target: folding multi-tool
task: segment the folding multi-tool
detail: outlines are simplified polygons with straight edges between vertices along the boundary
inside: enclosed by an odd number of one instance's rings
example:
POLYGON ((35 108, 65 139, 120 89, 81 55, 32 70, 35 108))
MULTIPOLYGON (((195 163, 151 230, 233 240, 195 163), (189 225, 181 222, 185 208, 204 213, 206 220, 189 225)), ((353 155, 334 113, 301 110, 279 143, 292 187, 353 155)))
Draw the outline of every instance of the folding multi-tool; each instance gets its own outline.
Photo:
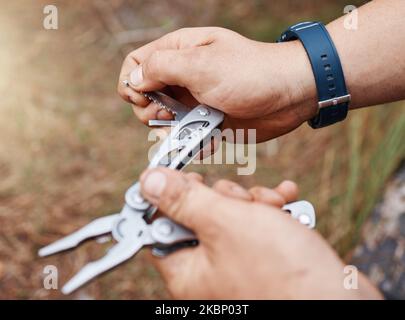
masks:
MULTIPOLYGON (((99 260, 86 264, 62 289, 63 294, 69 294, 97 276, 131 258, 145 246, 150 246, 154 255, 162 257, 184 247, 194 246, 198 244, 198 240, 193 232, 169 219, 164 217, 152 219, 157 209, 142 197, 138 181, 126 191, 124 205, 121 212, 96 219, 75 232, 39 250, 39 255, 43 257, 76 247, 85 240, 102 236, 110 233, 117 243, 109 249, 106 255, 99 260)), ((177 170, 181 170, 192 161, 207 144, 211 143, 213 131, 221 125, 224 117, 223 113, 206 105, 200 105, 191 109, 161 92, 149 92, 143 94, 149 99, 173 114, 174 120, 151 120, 149 126, 172 126, 171 131, 151 160, 148 169, 162 166, 177 170)), ((315 214, 313 206, 308 201, 298 201, 285 205, 282 209, 303 224, 312 229, 315 225, 315 214)))

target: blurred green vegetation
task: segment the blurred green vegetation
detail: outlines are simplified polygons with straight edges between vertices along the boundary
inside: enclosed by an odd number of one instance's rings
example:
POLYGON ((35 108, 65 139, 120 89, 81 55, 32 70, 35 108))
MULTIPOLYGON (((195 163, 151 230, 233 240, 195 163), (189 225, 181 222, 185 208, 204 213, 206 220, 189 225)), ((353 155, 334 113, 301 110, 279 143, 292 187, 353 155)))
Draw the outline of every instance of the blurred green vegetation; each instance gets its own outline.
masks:
MULTIPOLYGON (((218 16, 218 21, 221 26, 231 29, 252 38, 262 41, 272 42, 278 39, 279 35, 289 26, 302 21, 321 21, 325 23, 329 22, 343 15, 343 10, 349 3, 343 0, 321 1, 323 0, 308 0, 304 1, 300 0, 273 1, 259 0, 253 1, 224 1, 218 16)), ((350 5, 360 6, 369 1, 359 0, 352 0, 350 5)))

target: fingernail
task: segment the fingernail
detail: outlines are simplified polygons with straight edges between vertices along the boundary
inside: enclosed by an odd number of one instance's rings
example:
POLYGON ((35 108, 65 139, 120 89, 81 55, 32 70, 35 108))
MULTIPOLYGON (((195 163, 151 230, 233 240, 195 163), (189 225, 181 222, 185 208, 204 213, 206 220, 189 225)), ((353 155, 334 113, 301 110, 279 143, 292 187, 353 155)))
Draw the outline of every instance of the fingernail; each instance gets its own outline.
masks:
POLYGON ((143 66, 139 65, 130 73, 130 81, 133 86, 137 86, 141 84, 143 80, 143 76, 142 67, 143 66))
POLYGON ((143 182, 142 187, 142 191, 143 191, 145 195, 158 199, 161 195, 166 185, 167 179, 165 174, 159 171, 152 171, 148 173, 147 173, 145 177, 142 178, 143 182))

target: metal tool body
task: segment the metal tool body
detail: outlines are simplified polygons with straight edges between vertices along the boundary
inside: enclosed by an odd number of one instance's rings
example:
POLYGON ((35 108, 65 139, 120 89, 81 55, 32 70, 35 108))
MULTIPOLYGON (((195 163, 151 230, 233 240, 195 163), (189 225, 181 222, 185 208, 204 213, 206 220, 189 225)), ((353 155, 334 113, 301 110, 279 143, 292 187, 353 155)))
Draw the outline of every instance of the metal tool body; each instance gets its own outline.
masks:
MULTIPOLYGON (((157 209, 144 199, 140 192, 140 186, 137 181, 125 194, 125 204, 121 212, 96 219, 75 232, 39 250, 39 256, 46 256, 76 247, 85 240, 111 233, 117 244, 111 247, 105 256, 98 260, 87 264, 61 289, 63 293, 68 294, 102 273, 120 264, 134 256, 143 246, 152 246, 152 253, 158 256, 163 256, 186 246, 196 245, 198 241, 193 232, 167 218, 159 218, 151 222, 151 218, 157 209)), ((153 125, 174 125, 169 135, 164 141, 150 162, 149 168, 163 166, 177 170, 181 170, 190 163, 202 148, 211 141, 211 133, 223 122, 223 113, 219 111, 204 105, 200 105, 191 110, 175 100, 161 93, 156 92, 144 93, 148 98, 173 113, 174 121, 152 122, 153 125)), ((286 205, 283 209, 291 213, 293 217, 309 227, 315 226, 315 213, 311 204, 305 201, 299 201, 286 205)))

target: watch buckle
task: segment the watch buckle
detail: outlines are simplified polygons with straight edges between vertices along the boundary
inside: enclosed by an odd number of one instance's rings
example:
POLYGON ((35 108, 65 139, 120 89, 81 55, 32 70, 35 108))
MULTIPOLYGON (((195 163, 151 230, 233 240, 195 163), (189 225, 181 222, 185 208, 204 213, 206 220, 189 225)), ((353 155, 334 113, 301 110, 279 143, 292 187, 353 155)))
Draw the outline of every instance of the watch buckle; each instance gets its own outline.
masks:
POLYGON ((332 106, 335 106, 343 103, 347 103, 351 101, 351 95, 349 94, 346 95, 337 97, 326 100, 320 101, 318 103, 318 108, 320 109, 332 106))

